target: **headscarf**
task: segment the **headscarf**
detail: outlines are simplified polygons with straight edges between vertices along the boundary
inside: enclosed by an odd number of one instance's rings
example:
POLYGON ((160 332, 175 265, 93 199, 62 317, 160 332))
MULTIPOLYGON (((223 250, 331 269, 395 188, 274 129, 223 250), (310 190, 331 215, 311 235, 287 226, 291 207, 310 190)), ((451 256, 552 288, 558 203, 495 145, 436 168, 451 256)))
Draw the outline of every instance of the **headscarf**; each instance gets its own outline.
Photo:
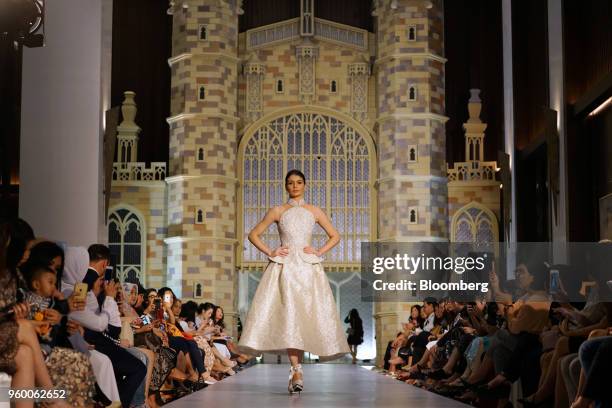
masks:
POLYGON ((64 269, 62 279, 62 293, 68 297, 74 290, 75 284, 83 281, 88 271, 89 263, 89 255, 86 248, 82 247, 69 247, 65 249, 64 269))

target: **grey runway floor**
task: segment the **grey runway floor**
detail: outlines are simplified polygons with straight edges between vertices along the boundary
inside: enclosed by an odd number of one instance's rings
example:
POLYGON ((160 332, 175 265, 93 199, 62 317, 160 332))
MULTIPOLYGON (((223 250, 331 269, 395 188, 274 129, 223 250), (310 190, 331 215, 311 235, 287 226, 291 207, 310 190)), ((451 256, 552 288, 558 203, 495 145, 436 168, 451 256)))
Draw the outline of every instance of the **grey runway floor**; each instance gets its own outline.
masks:
POLYGON ((412 386, 356 365, 332 364, 312 364, 304 365, 304 393, 289 395, 287 391, 289 372, 289 365, 259 364, 196 393, 191 394, 167 406, 172 408, 193 407, 230 408, 234 407, 247 408, 259 408, 294 407, 305 408, 348 407, 352 408, 367 407, 411 407, 426 408, 430 407, 443 408, 466 407, 464 404, 412 386))

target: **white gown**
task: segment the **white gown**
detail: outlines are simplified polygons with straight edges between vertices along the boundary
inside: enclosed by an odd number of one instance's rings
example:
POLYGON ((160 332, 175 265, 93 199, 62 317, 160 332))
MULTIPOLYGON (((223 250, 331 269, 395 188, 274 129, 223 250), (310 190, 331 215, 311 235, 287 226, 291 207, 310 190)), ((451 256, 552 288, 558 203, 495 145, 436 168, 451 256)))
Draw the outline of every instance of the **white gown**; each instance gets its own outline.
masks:
POLYGON ((310 245, 315 219, 313 214, 299 203, 290 200, 292 207, 281 215, 278 225, 282 245, 289 247, 289 255, 271 258, 258 286, 246 320, 239 344, 240 348, 251 354, 258 355, 262 352, 283 352, 289 348, 303 350, 319 356, 323 360, 329 360, 341 357, 350 351, 338 313, 330 285, 322 266, 322 259, 316 255, 303 253, 303 248, 310 245))

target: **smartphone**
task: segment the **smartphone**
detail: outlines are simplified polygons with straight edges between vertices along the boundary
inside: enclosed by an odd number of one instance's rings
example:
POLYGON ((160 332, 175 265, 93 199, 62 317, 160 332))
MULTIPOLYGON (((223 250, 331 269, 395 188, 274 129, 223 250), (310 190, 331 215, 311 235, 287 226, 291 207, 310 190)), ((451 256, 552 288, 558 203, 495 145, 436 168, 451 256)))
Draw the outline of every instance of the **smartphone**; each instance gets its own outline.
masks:
POLYGON ((77 300, 81 301, 85 301, 87 294, 88 290, 88 286, 86 283, 81 282, 77 283, 76 283, 74 291, 74 298, 77 300))
POLYGON ((172 294, 170 293, 166 293, 164 296, 164 300, 163 298, 164 303, 171 303, 172 301, 172 294))
POLYGON ((107 266, 105 272, 104 280, 108 282, 113 280, 114 278, 114 271, 112 266, 107 266))
POLYGON ((137 295, 138 291, 138 287, 137 285, 132 283, 125 282, 122 284, 122 288, 124 293, 127 297, 131 296, 132 291, 135 291, 137 295))
POLYGON ((555 269, 551 269, 549 272, 550 275, 549 280, 550 284, 549 285, 549 293, 552 294, 556 294, 558 293, 560 289, 559 276, 559 271, 555 269))

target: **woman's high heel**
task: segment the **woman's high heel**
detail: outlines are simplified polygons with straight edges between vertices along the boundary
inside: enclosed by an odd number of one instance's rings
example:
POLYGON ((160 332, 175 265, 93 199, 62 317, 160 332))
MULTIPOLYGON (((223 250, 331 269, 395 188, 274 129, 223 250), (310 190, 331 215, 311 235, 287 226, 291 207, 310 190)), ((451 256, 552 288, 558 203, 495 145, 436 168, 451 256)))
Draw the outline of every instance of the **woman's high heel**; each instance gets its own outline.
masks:
POLYGON ((303 372, 301 364, 297 364, 296 366, 291 366, 290 371, 289 382, 288 389, 290 394, 299 393, 303 390, 303 372), (300 374, 302 378, 298 379, 294 378, 296 374, 300 374))

